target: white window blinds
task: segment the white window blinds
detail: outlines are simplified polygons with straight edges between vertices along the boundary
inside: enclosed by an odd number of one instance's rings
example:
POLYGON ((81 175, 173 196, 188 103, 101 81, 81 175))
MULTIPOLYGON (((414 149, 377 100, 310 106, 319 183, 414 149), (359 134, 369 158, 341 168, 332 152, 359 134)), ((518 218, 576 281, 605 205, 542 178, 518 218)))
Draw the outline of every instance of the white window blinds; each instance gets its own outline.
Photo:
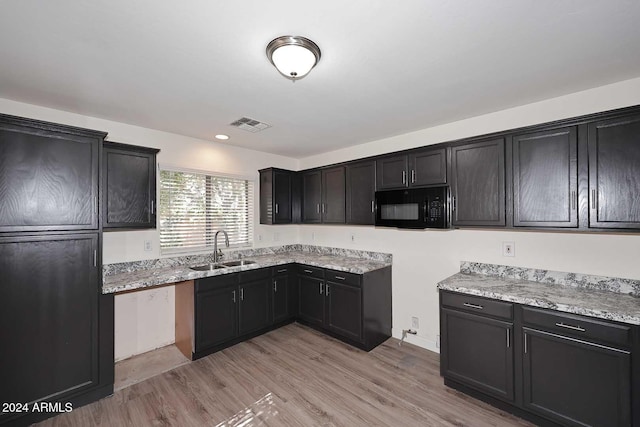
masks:
MULTIPOLYGON (((253 232, 253 207, 254 183, 250 180, 232 177, 211 175, 203 173, 168 170, 160 170, 160 201, 159 206, 160 244, 162 253, 194 251, 212 249, 214 242, 214 235, 219 229, 228 232, 230 244, 236 247, 252 245, 253 232)), ((219 248, 224 246, 223 236, 219 236, 219 248)))

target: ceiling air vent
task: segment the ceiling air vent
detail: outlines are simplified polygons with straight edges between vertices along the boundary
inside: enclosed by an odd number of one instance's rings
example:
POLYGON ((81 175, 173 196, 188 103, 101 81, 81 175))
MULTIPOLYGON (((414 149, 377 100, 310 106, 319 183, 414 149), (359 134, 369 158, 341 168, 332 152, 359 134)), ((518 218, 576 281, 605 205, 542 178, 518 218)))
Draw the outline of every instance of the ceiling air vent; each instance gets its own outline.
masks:
POLYGON ((256 133, 271 127, 271 125, 246 117, 243 117, 231 123, 230 125, 249 132, 256 133))

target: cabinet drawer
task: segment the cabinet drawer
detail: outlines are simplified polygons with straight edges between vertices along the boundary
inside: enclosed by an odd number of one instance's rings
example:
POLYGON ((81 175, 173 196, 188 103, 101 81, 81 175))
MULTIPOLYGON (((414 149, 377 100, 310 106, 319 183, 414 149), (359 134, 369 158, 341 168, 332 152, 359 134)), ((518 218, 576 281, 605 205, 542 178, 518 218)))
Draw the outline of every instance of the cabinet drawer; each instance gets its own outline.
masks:
POLYGON ((322 268, 314 267, 306 265, 301 265, 298 270, 301 275, 307 276, 309 277, 324 278, 324 271, 322 268))
POLYGON ((271 268, 261 268, 259 269, 244 271, 238 273, 239 277, 239 282, 244 283, 263 279, 271 277, 271 268))
POLYGON ((295 271, 294 270, 291 264, 288 264, 284 265, 280 265, 273 267, 272 268, 272 274, 273 276, 282 275, 286 275, 291 273, 295 271))
POLYGON ((630 345, 630 328, 628 327, 578 315, 548 311, 541 309, 523 307, 523 323, 527 325, 535 326, 544 330, 577 337, 591 341, 598 341, 621 345, 627 347, 630 345))
POLYGON ((350 273, 333 270, 325 270, 325 279, 332 282, 348 284, 358 286, 360 285, 360 281, 361 275, 350 273))
POLYGON ((513 317, 513 304, 511 303, 488 299, 469 295, 445 292, 441 293, 442 303, 445 306, 477 314, 491 316, 511 320, 513 317))
POLYGON ((233 273, 198 279, 195 282, 196 292, 203 292, 222 287, 236 285, 238 282, 238 273, 233 273))

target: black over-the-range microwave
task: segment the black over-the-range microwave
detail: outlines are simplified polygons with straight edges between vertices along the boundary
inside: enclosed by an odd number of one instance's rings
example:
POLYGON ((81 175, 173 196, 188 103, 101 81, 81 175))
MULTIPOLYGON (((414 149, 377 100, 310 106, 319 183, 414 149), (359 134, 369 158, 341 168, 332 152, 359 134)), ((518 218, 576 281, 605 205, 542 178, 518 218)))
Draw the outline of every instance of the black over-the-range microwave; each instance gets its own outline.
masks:
POLYGON ((443 229, 450 228, 449 191, 449 186, 440 186, 436 187, 377 191, 375 195, 376 210, 375 225, 380 226, 415 229, 434 228, 443 229))

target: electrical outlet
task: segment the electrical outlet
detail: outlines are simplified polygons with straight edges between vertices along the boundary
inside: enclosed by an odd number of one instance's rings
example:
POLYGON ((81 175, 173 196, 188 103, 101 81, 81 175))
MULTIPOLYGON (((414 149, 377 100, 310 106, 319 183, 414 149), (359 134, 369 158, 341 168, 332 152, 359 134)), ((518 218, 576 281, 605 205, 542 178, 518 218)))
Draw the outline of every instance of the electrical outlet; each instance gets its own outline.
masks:
POLYGON ((315 233, 312 232, 311 235, 311 240, 314 241, 315 241, 315 233))
POLYGON ((415 329, 419 329, 419 318, 417 317, 412 317, 412 328, 415 329))
POLYGON ((515 243, 513 242, 502 242, 502 250, 503 248, 502 255, 505 257, 515 257, 515 243))
POLYGON ((263 238, 262 234, 259 234, 257 235, 258 241, 262 241, 263 239, 263 238))
POLYGON ((273 240, 275 241, 279 241, 280 239, 280 234, 277 232, 276 231, 273 235, 273 240))
POLYGON ((355 243, 355 235, 353 234, 351 234, 351 242, 354 243, 355 243))
POLYGON ((436 335, 436 348, 440 348, 440 335, 436 335))
POLYGON ((144 251, 148 252, 152 251, 152 242, 149 240, 145 240, 144 243, 144 251))

